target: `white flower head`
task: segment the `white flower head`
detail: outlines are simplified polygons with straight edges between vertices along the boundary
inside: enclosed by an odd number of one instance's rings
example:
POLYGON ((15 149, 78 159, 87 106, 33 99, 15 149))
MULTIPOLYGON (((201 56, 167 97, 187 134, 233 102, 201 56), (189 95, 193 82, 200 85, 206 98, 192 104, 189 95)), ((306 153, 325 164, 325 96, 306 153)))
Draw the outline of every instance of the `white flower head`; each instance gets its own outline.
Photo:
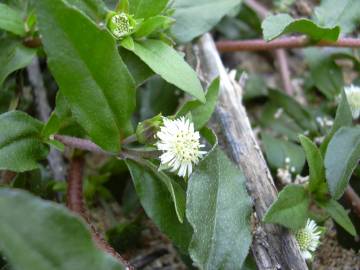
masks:
POLYGON ((188 119, 182 117, 178 119, 172 120, 165 118, 163 120, 163 125, 157 133, 156 135, 159 140, 156 144, 158 149, 164 153, 160 156, 161 164, 169 167, 172 172, 176 172, 181 177, 190 176, 193 169, 193 165, 196 165, 206 152, 200 149, 205 146, 200 143, 200 134, 194 128, 194 124, 188 119))
POLYGON ((351 85, 347 87, 344 87, 344 89, 347 99, 349 105, 351 110, 353 119, 357 119, 359 117, 360 113, 360 88, 359 86, 351 85))
POLYGON ((315 221, 308 219, 305 227, 299 230, 295 233, 295 237, 297 241, 300 248, 301 253, 304 259, 308 260, 312 258, 312 254, 317 248, 320 242, 320 238, 321 232, 315 222, 315 221))

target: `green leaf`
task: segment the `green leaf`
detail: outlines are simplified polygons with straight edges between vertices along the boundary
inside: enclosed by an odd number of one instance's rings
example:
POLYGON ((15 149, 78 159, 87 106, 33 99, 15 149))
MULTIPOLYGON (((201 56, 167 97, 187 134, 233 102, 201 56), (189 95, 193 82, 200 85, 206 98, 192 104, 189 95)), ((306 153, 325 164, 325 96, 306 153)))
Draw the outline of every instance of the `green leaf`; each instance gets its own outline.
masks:
POLYGON ((117 13, 126 12, 124 13, 129 13, 129 0, 119 0, 119 1, 115 9, 115 12, 117 13))
POLYGON ((336 201, 332 199, 331 199, 326 202, 320 204, 333 219, 348 232, 352 235, 356 237, 356 231, 345 209, 336 201))
POLYGON ((49 118, 47 123, 44 126, 42 130, 41 134, 43 138, 48 138, 52 135, 56 133, 60 128, 61 124, 61 119, 57 116, 56 112, 52 112, 52 113, 49 118))
POLYGON ((192 232, 191 226, 190 226, 185 219, 183 223, 180 223, 175 211, 174 212, 173 200, 165 184, 159 180, 155 173, 147 168, 131 160, 127 160, 126 163, 130 171, 135 188, 142 205, 146 213, 150 217, 163 233, 167 234, 172 241, 184 252, 186 252, 191 238, 192 232))
POLYGON ((198 101, 189 101, 183 105, 179 111, 175 116, 184 116, 190 112, 192 116, 192 120, 194 124, 196 129, 201 129, 208 122, 212 115, 215 109, 217 103, 220 87, 220 78, 216 78, 210 85, 207 91, 206 96, 206 103, 204 104, 198 101))
POLYGON ((293 19, 290 15, 286 14, 279 14, 275 15, 270 15, 263 21, 262 26, 264 39, 267 41, 270 41, 284 34, 295 33, 301 33, 307 35, 311 39, 315 41, 325 40, 328 41, 335 41, 338 39, 340 31, 340 27, 336 26, 331 28, 323 27, 316 24, 312 21, 308 19, 293 19))
POLYGON ((309 178, 310 176, 309 183, 309 188, 310 192, 314 193, 318 191, 320 191, 321 187, 325 182, 325 171, 322 154, 315 144, 308 138, 300 134, 299 139, 305 152, 305 153, 309 168, 309 178))
POLYGON ((140 86, 141 85, 155 73, 137 56, 132 52, 125 49, 126 48, 119 47, 119 52, 123 60, 135 81, 136 86, 140 86))
POLYGON ((107 14, 108 10, 106 6, 102 0, 65 0, 69 5, 73 5, 74 6, 82 11, 97 22, 104 20, 107 14))
POLYGON ((276 103, 276 100, 272 100, 265 105, 260 115, 259 121, 261 125, 261 128, 266 129, 270 129, 274 134, 284 138, 288 138, 290 141, 297 142, 298 140, 298 135, 304 132, 304 128, 303 128, 281 107, 276 103))
POLYGON ((137 103, 140 109, 139 112, 139 117, 141 121, 148 119, 160 114, 165 115, 173 115, 179 103, 180 94, 181 92, 173 85, 168 83, 159 76, 156 75, 149 79, 145 86, 145 87, 139 89, 138 94, 138 99, 137 103))
POLYGON ((174 21, 172 18, 165 16, 158 15, 158 16, 151 17, 141 23, 140 27, 138 28, 134 34, 135 39, 136 38, 140 38, 148 36, 154 32, 161 30, 164 30, 170 27, 170 26, 174 21))
POLYGON ((342 91, 341 98, 341 100, 338 106, 333 126, 330 132, 325 138, 323 142, 320 147, 320 150, 323 156, 325 156, 326 150, 330 141, 337 130, 344 126, 352 126, 352 113, 349 105, 347 99, 346 95, 344 91, 342 91))
POLYGON ((58 91, 56 96, 55 105, 55 110, 54 110, 57 116, 61 119, 63 119, 71 116, 71 110, 67 101, 65 97, 62 93, 61 91, 58 91))
POLYGON ((218 139, 216 134, 212 129, 205 127, 203 127, 200 131, 201 137, 202 137, 211 145, 211 149, 208 152, 208 154, 214 150, 218 145, 218 139))
POLYGON ((249 74, 244 87, 244 93, 243 98, 245 102, 250 100, 253 99, 265 97, 268 95, 268 91, 267 86, 265 80, 262 76, 255 74, 249 74))
POLYGON ((135 90, 133 80, 117 51, 115 40, 107 30, 100 30, 93 22, 80 12, 61 1, 44 0, 36 2, 40 30, 47 55, 50 68, 77 121, 86 131, 94 142, 106 150, 115 152, 120 150, 120 141, 130 126, 130 118, 135 107, 135 90))
POLYGON ((116 270, 125 269, 118 264, 114 258, 97 249, 84 223, 77 217, 72 214, 66 209, 60 205, 42 200, 26 192, 18 190, 0 189, 0 217, 1 221, 0 226, 0 250, 5 255, 13 269, 40 270, 47 270, 51 269, 64 270, 74 269, 79 270, 116 270))
POLYGON ((332 57, 327 53, 316 48, 309 48, 304 50, 306 61, 309 65, 310 69, 310 73, 312 80, 315 84, 315 85, 327 98, 332 100, 340 94, 340 92, 344 85, 344 81, 341 68, 337 65, 332 57))
POLYGON ((43 125, 41 122, 20 111, 12 111, 0 115, 0 170, 9 170, 17 172, 22 172, 39 168, 38 161, 45 159, 48 153, 48 149, 42 142, 40 135, 43 125))
POLYGON ((25 67, 30 64, 32 60, 36 53, 36 50, 24 47, 20 41, 10 40, 0 40, 0 64, 1 62, 0 71, 0 87, 7 77, 9 75, 13 72, 17 70, 25 67))
POLYGON ((157 178, 159 180, 163 182, 167 188, 169 192, 174 203, 175 210, 178 218, 181 223, 183 223, 184 218, 185 214, 185 210, 186 200, 185 193, 182 187, 175 181, 163 172, 158 170, 158 169, 159 168, 149 161, 145 161, 143 165, 145 167, 153 173, 157 178))
POLYGON ((134 48, 134 41, 132 37, 131 36, 127 36, 129 37, 126 37, 122 40, 120 42, 121 46, 127 49, 128 50, 133 50, 134 48))
POLYGON ((0 29, 3 29, 12 33, 20 36, 24 36, 25 34, 24 22, 22 18, 21 12, 15 9, 10 7, 6 4, 0 3, 0 29))
POLYGON ((298 230, 304 226, 308 217, 308 209, 310 202, 310 198, 303 186, 290 184, 285 187, 279 194, 278 198, 270 207, 262 220, 267 223, 273 223, 280 224, 284 226, 293 230, 298 230))
POLYGON ((327 181, 330 193, 334 199, 339 199, 344 192, 348 184, 352 174, 357 165, 360 158, 360 127, 342 127, 335 133, 328 146, 325 157, 325 165, 327 181))
POLYGON ((316 21, 321 25, 328 27, 341 26, 341 33, 344 34, 349 33, 356 29, 358 25, 360 16, 360 2, 357 0, 344 0, 340 1, 336 0, 322 0, 320 6, 316 7, 314 12, 316 21))
POLYGON ((137 18, 147 18, 155 16, 163 12, 166 7, 169 1, 170 0, 130 0, 130 14, 132 14, 137 18))
MULTIPOLYGON (((41 134, 44 139, 50 139, 50 136, 55 134, 59 132, 59 131, 63 126, 65 124, 70 120, 71 122, 71 112, 67 102, 65 98, 61 93, 62 92, 58 91, 56 97, 56 101, 55 110, 51 113, 50 117, 47 122, 44 126, 42 130, 41 134)), ((50 143, 58 148, 59 145, 62 149, 64 147, 62 144, 57 141, 49 140, 47 140, 47 143, 50 143)))
POLYGON ((193 237, 189 249, 190 254, 196 265, 201 269, 207 270, 216 269, 241 269, 249 250, 252 241, 250 226, 251 201, 246 191, 244 183, 245 179, 241 171, 236 167, 232 163, 221 150, 215 148, 204 160, 199 163, 198 168, 194 171, 189 180, 187 194, 187 209, 186 214, 188 219, 194 230, 193 237))
POLYGON ((179 54, 179 53, 162 41, 148 39, 142 42, 135 42, 134 51, 132 51, 156 73, 160 75, 165 80, 193 96, 204 103, 205 101, 205 96, 200 82, 195 72, 185 61, 179 54))
POLYGON ((176 40, 181 43, 186 43, 206 32, 212 29, 221 19, 223 17, 229 13, 235 8, 241 4, 241 0, 196 0, 198 1, 190 0, 175 0, 175 1, 172 7, 175 8, 174 19, 175 17, 176 22, 171 31, 176 40))
POLYGON ((312 131, 317 131, 317 126, 314 120, 314 118, 309 111, 296 101, 296 100, 282 92, 275 90, 269 90, 269 97, 273 103, 284 109, 287 114, 294 119, 297 124, 305 130, 312 131))
POLYGON ((270 165, 273 169, 284 168, 288 165, 290 170, 293 166, 295 169, 294 173, 300 173, 302 170, 305 163, 305 156, 304 152, 300 146, 294 143, 284 140, 278 139, 266 133, 262 133, 262 141, 267 159, 270 165), (286 158, 290 158, 290 163, 288 164, 285 163, 286 158))

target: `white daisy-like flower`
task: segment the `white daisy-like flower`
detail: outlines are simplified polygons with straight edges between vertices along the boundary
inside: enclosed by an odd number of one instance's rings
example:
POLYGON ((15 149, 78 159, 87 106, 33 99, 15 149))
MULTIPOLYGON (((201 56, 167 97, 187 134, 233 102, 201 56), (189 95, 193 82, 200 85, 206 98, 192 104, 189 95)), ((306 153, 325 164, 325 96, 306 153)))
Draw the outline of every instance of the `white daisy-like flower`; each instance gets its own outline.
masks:
POLYGON ((308 260, 312 259, 312 254, 317 248, 320 242, 320 238, 321 232, 318 227, 315 221, 308 219, 305 227, 299 230, 295 233, 295 237, 298 243, 302 255, 305 260, 308 260))
POLYGON ((353 119, 357 119, 359 117, 360 113, 360 88, 359 86, 351 85, 347 87, 344 87, 344 89, 347 99, 349 105, 351 110, 353 119))
POLYGON ((156 144, 158 149, 164 153, 160 156, 161 164, 167 166, 172 172, 176 172, 181 177, 189 176, 192 172, 193 168, 206 153, 206 151, 201 151, 201 148, 205 146, 200 143, 200 134, 194 128, 194 124, 188 119, 182 117, 178 119, 172 120, 165 118, 163 120, 163 125, 157 133, 156 135, 159 140, 156 144))

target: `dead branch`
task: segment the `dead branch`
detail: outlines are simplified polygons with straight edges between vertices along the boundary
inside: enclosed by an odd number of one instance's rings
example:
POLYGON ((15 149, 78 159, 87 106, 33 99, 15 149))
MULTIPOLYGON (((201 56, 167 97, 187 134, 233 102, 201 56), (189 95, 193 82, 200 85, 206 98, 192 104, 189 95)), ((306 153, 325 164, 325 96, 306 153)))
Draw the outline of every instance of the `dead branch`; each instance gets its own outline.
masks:
POLYGON ((212 38, 209 34, 205 34, 193 48, 193 59, 198 59, 198 72, 202 78, 204 78, 208 84, 219 75, 221 79, 221 87, 219 100, 213 121, 219 126, 217 134, 223 139, 224 147, 231 158, 244 172, 247 182, 247 188, 253 200, 257 219, 252 246, 252 251, 259 269, 285 269, 304 270, 308 269, 306 264, 299 251, 296 241, 290 232, 284 228, 280 226, 269 224, 264 224, 260 221, 271 204, 277 197, 277 191, 270 173, 258 144, 254 136, 249 120, 242 102, 241 89, 239 85, 231 81, 221 60, 212 38))
MULTIPOLYGON (((29 79, 32 86, 35 99, 36 108, 39 119, 45 122, 47 121, 51 113, 51 109, 47 97, 47 93, 41 72, 39 61, 37 57, 35 57, 32 62, 27 68, 29 79)), ((65 180, 65 167, 63 158, 60 152, 54 149, 51 149, 47 159, 55 180, 65 180)))

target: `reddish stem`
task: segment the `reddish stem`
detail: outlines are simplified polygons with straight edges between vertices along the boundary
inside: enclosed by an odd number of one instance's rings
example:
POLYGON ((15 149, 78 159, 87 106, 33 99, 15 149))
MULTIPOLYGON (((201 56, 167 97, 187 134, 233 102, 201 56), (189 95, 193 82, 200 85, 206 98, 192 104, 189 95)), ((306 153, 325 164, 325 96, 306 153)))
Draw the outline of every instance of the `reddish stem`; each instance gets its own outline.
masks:
POLYGON ((54 139, 62 143, 67 146, 72 147, 70 148, 75 148, 95 153, 104 154, 108 154, 108 153, 101 149, 101 148, 91 141, 84 139, 69 136, 61 135, 54 135, 54 139))
POLYGON ((74 212, 81 215, 83 218, 87 219, 87 215, 85 210, 85 206, 83 198, 83 177, 84 159, 81 157, 74 157, 71 161, 69 169, 68 177, 67 196, 67 207, 74 212))
POLYGON ((1 176, 0 183, 0 184, 9 185, 16 176, 17 174, 14 172, 5 170, 5 172, 4 170, 1 176))
POLYGON ((270 12, 266 7, 254 0, 244 0, 245 4, 255 11, 258 15, 259 17, 263 19, 270 14, 270 12))
MULTIPOLYGON (((291 76, 289 67, 287 59, 287 53, 284 49, 279 49, 275 51, 275 57, 278 63, 280 75, 284 89, 288 95, 292 95, 293 91, 293 88, 291 82, 291 76)), ((259 3, 255 0, 245 0, 245 4, 247 5, 256 12, 261 19, 265 19, 271 13, 266 7, 259 3)))
POLYGON ((119 254, 106 242, 102 236, 91 222, 90 217, 88 216, 84 201, 83 194, 83 177, 84 159, 81 157, 74 157, 71 161, 68 177, 67 203, 69 209, 83 217, 83 218, 88 224, 91 230, 93 240, 94 240, 98 247, 111 255, 117 259, 122 265, 126 266, 126 270, 134 270, 134 268, 119 254))
POLYGON ((285 50, 281 49, 275 51, 275 55, 277 59, 279 67, 280 76, 282 81, 283 86, 285 90, 288 95, 292 95, 293 91, 293 89, 291 81, 291 76, 289 67, 287 59, 287 53, 285 50))
POLYGON ((303 36, 297 37, 289 37, 281 38, 268 42, 261 39, 248 40, 230 41, 226 40, 217 42, 216 45, 219 52, 225 52, 248 51, 269 51, 279 49, 287 49, 302 48, 310 46, 323 47, 339 47, 356 48, 360 48, 360 39, 354 38, 342 38, 335 42, 323 41, 316 43, 312 43, 307 37, 303 36))
POLYGON ((30 38, 26 38, 23 42, 23 43, 26 47, 33 48, 37 48, 42 46, 42 43, 40 38, 36 37, 28 37, 30 38))

